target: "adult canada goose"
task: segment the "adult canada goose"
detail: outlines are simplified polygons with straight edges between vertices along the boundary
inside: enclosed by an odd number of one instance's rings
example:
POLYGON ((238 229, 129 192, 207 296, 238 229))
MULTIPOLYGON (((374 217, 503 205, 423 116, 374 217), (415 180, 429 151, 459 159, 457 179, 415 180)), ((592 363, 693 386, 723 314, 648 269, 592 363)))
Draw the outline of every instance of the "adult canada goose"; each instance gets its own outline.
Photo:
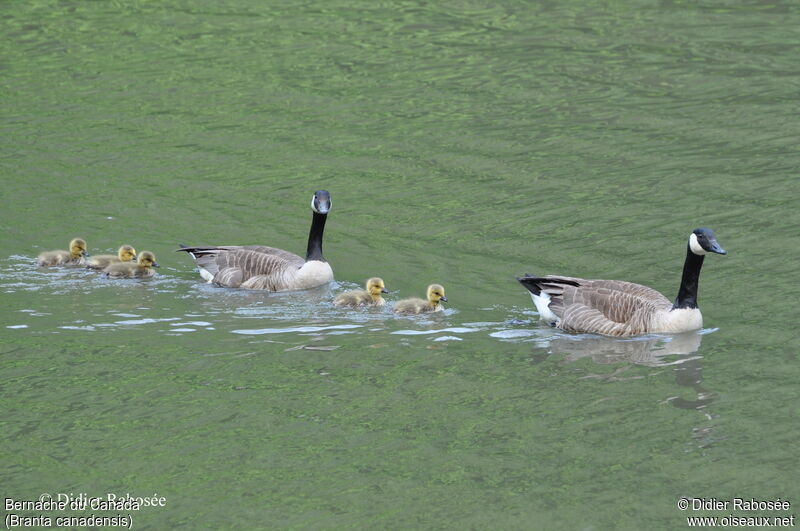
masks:
POLYGON ((447 302, 443 286, 436 284, 431 284, 427 289, 427 300, 423 300, 418 298, 412 298, 401 300, 395 304, 394 309, 395 313, 412 313, 414 314, 441 311, 443 308, 440 302, 447 302))
POLYGON ((382 306, 386 303, 380 294, 389 292, 385 288, 384 282, 381 278, 373 277, 366 281, 366 290, 355 290, 339 294, 334 301, 334 305, 339 307, 346 306, 354 307, 365 306, 382 306))
POLYGON ((301 290, 323 285, 333 280, 333 271, 323 256, 322 247, 323 233, 327 215, 331 207, 331 201, 329 191, 321 190, 316 192, 312 198, 311 207, 313 212, 305 259, 288 251, 264 246, 231 246, 183 247, 178 251, 184 251, 191 255, 199 269, 200 275, 209 283, 215 283, 224 287, 255 289, 274 291, 301 290))
POLYGON ((136 259, 136 251, 131 245, 123 245, 118 250, 118 255, 95 255, 88 260, 86 267, 90 269, 100 270, 104 269, 113 263, 128 262, 136 259))
POLYGON ((155 273, 153 267, 157 268, 161 266, 156 262, 155 255, 149 251, 144 251, 138 255, 137 262, 120 262, 111 264, 104 269, 104 273, 111 278, 151 278, 155 273))
POLYGON ((85 257, 89 256, 87 250, 87 245, 84 239, 78 238, 73 238, 69 244, 69 251, 61 250, 48 251, 38 254, 37 261, 39 266, 74 265, 79 265, 83 263, 85 257))
POLYGON ((556 276, 539 277, 527 275, 517 280, 530 291, 534 303, 542 319, 564 330, 621 337, 652 333, 677 333, 700 329, 703 322, 697 303, 698 281, 704 257, 707 253, 727 254, 718 244, 712 229, 699 228, 690 233, 679 293, 674 303, 652 288, 633 283, 609 280, 587 280, 579 278, 556 276))

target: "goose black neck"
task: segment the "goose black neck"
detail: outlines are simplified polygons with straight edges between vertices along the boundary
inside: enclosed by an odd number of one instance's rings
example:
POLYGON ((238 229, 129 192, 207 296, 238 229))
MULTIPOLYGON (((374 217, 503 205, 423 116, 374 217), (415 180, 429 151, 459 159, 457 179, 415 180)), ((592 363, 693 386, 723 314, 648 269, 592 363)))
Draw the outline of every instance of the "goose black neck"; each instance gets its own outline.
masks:
POLYGON ((314 260, 326 262, 323 256, 322 248, 323 232, 327 217, 327 215, 314 212, 313 215, 312 223, 309 234, 306 258, 306 261, 314 260))
POLYGON ((677 298, 672 309, 693 309, 697 308, 697 297, 700 273, 704 259, 704 255, 698 255, 692 252, 687 245, 687 254, 683 270, 682 278, 677 298))

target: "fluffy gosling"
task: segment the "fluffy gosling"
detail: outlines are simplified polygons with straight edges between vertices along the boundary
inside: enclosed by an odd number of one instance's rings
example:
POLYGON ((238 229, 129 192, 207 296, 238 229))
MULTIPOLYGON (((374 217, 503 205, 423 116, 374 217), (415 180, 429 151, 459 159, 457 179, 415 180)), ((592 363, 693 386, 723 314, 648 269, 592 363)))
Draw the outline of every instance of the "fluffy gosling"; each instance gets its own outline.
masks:
POLYGON ((334 305, 338 307, 384 306, 385 302, 380 294, 389 292, 385 288, 384 282, 381 278, 373 277, 366 281, 366 290, 355 290, 339 294, 334 301, 334 305))
POLYGON ((97 255, 90 258, 87 263, 87 268, 96 270, 100 270, 104 269, 110 265, 115 263, 128 262, 136 259, 136 251, 131 245, 124 245, 118 248, 118 255, 97 255))
POLYGON ((395 304, 394 309, 395 313, 404 313, 415 314, 442 311, 444 307, 439 303, 448 301, 445 295, 445 289, 440 284, 432 284, 427 289, 427 301, 417 298, 411 298, 402 300, 395 304))
POLYGON ((69 244, 69 251, 61 250, 48 251, 40 253, 37 258, 38 266, 79 265, 83 263, 85 257, 89 256, 87 250, 87 246, 86 241, 80 238, 73 238, 69 244))
POLYGON ((129 262, 123 262, 111 264, 104 269, 105 275, 111 278, 151 278, 155 273, 152 267, 160 267, 156 261, 155 256, 151 251, 144 251, 138 255, 137 263, 129 262))

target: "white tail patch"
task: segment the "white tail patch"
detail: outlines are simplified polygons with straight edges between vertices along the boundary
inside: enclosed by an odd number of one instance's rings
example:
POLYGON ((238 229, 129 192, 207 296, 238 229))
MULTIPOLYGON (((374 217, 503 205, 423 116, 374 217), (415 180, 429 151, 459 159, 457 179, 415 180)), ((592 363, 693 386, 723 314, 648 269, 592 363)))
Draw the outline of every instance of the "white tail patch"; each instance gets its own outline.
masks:
POLYGON ((531 294, 532 299, 537 311, 540 315, 541 319, 551 323, 557 322, 560 319, 550 310, 549 305, 551 298, 545 291, 540 291, 540 295, 531 294))
POLYGON ((212 283, 213 281, 214 275, 213 275, 208 271, 200 267, 198 267, 200 275, 203 279, 207 281, 207 283, 212 283))

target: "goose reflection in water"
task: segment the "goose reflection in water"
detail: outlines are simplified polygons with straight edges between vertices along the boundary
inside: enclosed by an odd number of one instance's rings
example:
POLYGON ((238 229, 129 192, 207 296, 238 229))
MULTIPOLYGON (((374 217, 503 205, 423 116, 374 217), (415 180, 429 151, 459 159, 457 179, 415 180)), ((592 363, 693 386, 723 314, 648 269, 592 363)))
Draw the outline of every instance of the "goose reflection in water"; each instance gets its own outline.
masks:
POLYGON ((565 355, 567 361, 575 361, 589 357, 597 364, 607 364, 628 361, 638 365, 661 367, 680 364, 699 357, 694 355, 699 349, 703 336, 695 331, 671 336, 653 336, 648 338, 620 339, 598 336, 570 336, 558 335, 549 340, 549 346, 552 353, 565 355))
MULTIPOLYGON (((701 409, 715 400, 718 395, 702 387, 702 356, 697 355, 704 334, 693 332, 683 334, 626 340, 603 337, 571 336, 555 336, 548 340, 551 353, 565 355, 565 361, 572 362, 587 358, 598 364, 608 364, 626 362, 651 367, 674 367, 676 382, 679 386, 692 388, 696 394, 696 398, 690 400, 679 396, 666 398, 667 402, 680 409, 701 409)), ((625 372, 631 369, 633 365, 625 364, 610 374, 591 374, 583 377, 589 379, 600 379, 606 381, 622 381, 632 379, 643 379, 643 375, 625 376, 625 372)))
POLYGON ((564 355, 566 361, 572 362, 587 358, 599 364, 623 363, 612 374, 591 374, 583 377, 589 379, 597 379, 609 382, 617 382, 642 379, 646 377, 638 374, 629 376, 624 374, 636 365, 651 367, 673 367, 676 385, 689 389, 690 399, 680 395, 668 397, 663 401, 679 409, 697 411, 702 413, 706 422, 692 429, 692 438, 699 447, 706 448, 722 437, 714 433, 714 425, 709 423, 717 417, 706 408, 718 398, 718 393, 703 388, 702 357, 698 353, 704 333, 690 332, 671 336, 662 336, 631 340, 622 340, 604 337, 570 336, 554 336, 548 341, 551 353, 564 355))

